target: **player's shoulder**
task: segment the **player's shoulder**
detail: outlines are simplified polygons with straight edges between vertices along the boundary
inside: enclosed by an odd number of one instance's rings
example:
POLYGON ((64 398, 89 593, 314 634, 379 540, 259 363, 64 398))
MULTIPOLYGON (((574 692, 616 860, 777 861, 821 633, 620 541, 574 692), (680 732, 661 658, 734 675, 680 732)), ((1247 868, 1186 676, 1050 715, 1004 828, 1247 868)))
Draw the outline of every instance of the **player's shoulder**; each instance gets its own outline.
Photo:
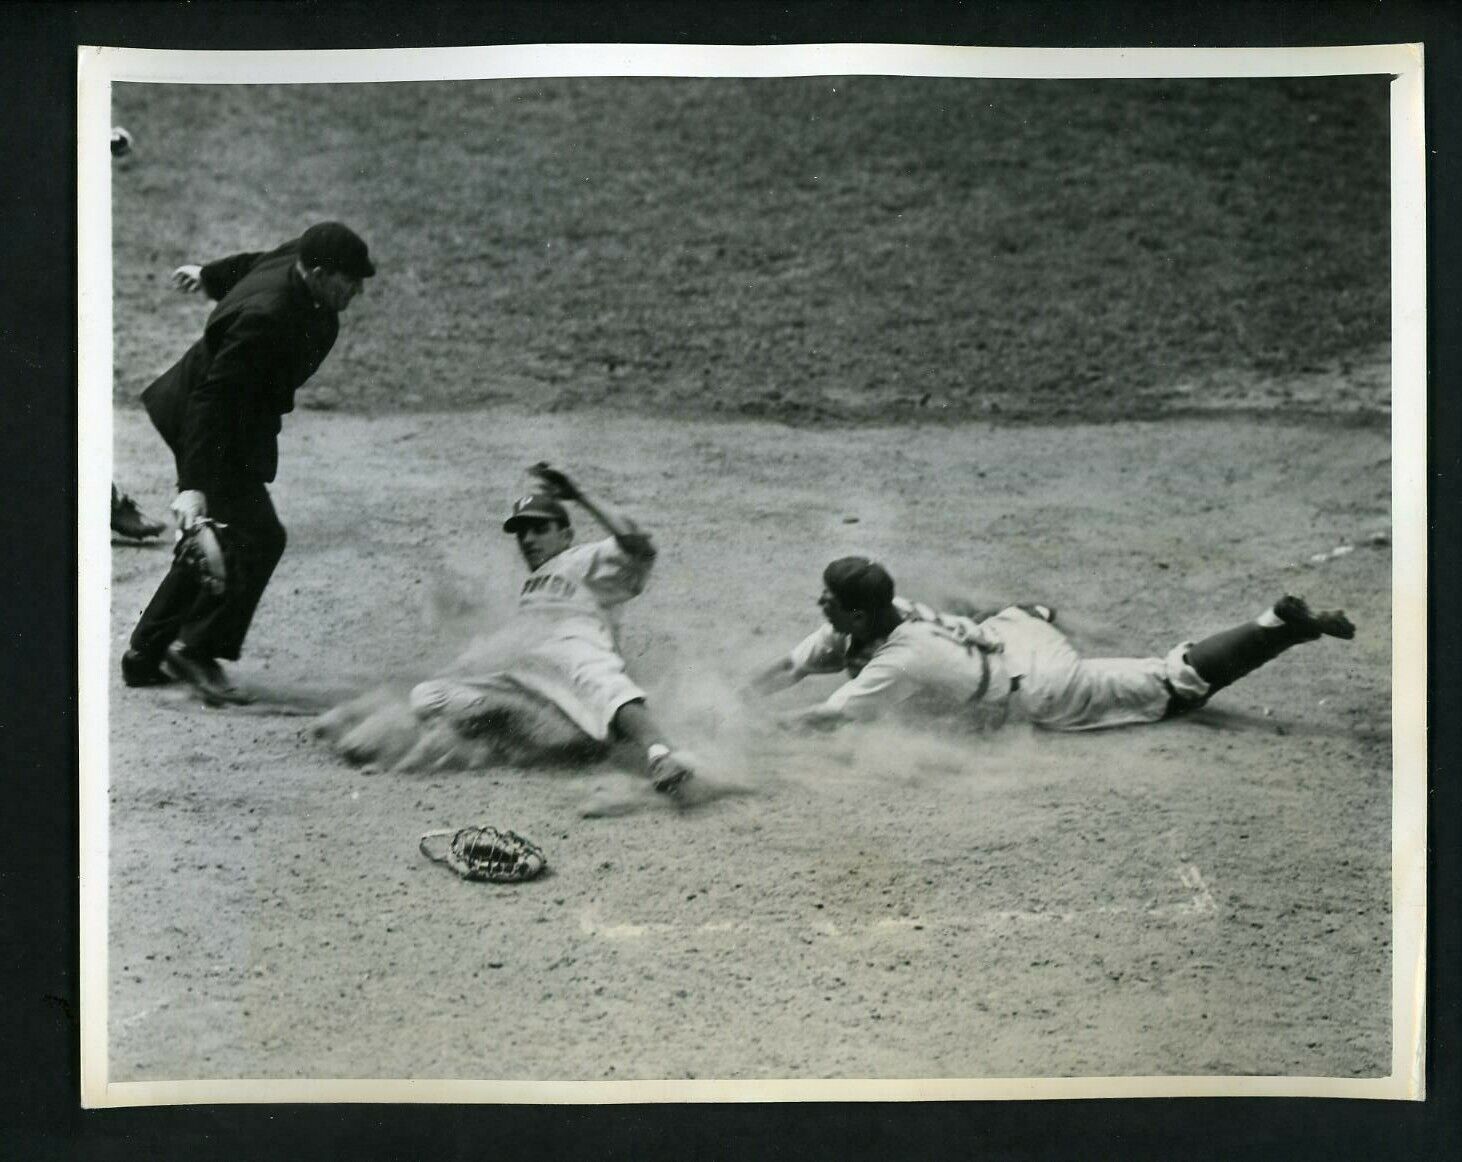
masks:
POLYGON ((572 544, 543 564, 540 569, 546 572, 584 572, 590 569, 605 551, 605 541, 594 540, 572 544))
POLYGON ((575 554, 580 558, 587 558, 619 553, 619 547, 613 537, 605 537, 582 542, 577 542, 564 552, 568 554, 575 554))
POLYGON ((923 652, 932 647, 936 648, 948 642, 948 635, 938 621, 913 618, 901 623, 890 632, 883 645, 883 652, 891 653, 923 652))
POLYGON ((598 561, 613 562, 626 565, 638 565, 646 568, 653 563, 655 556, 653 551, 646 553, 638 553, 631 551, 616 537, 610 536, 579 545, 586 557, 598 561))
POLYGON ((301 324, 303 312, 286 280, 281 278, 256 279, 247 275, 218 305, 211 321, 239 329, 268 334, 280 334, 297 328, 301 324))
POLYGON ((257 258, 223 299, 225 303, 234 300, 255 310, 288 311, 312 305, 312 299, 302 279, 296 272, 297 252, 285 247, 267 253, 257 258))

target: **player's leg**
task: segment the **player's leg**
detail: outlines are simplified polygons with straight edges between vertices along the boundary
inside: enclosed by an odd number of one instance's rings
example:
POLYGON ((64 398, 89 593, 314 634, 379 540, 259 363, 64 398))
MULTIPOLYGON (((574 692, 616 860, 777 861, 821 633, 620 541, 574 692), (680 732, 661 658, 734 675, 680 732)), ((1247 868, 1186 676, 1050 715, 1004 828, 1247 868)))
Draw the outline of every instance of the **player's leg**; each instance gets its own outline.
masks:
POLYGON ((141 615, 132 633, 128 649, 122 659, 123 680, 130 686, 147 686, 163 684, 172 679, 159 668, 168 649, 186 621, 203 615, 218 599, 205 590, 193 568, 175 560, 141 615))
POLYGON ((251 699, 232 682, 217 659, 237 659, 257 605, 285 547, 286 537, 263 483, 243 480, 209 498, 209 516, 218 522, 215 531, 224 554, 227 575, 222 594, 201 593, 182 617, 175 639, 165 652, 161 668, 189 684, 210 701, 241 704, 251 699))
POLYGON ((410 691, 409 704, 414 717, 425 730, 423 738, 444 726, 448 736, 468 745, 463 754, 471 756, 473 764, 498 763, 506 765, 528 766, 546 762, 588 761, 601 755, 604 743, 588 734, 556 704, 500 675, 491 681, 472 683, 448 678, 421 682, 410 691))
MULTIPOLYGON (((167 573, 142 613, 131 635, 128 648, 121 659, 122 676, 126 685, 136 687, 163 685, 174 679, 160 667, 164 656, 185 622, 199 605, 216 599, 204 589, 194 568, 184 566, 175 556, 167 573)), ((114 519, 120 494, 113 483, 112 491, 114 519)))
POLYGON ((248 483, 210 500, 210 515, 220 522, 219 537, 227 555, 229 574, 223 598, 204 614, 189 620, 177 636, 189 654, 203 658, 236 660, 259 603, 286 546, 287 534, 278 518, 266 488, 262 484, 248 483))
POLYGON ((642 698, 622 704, 617 708, 612 721, 615 732, 640 747, 646 755, 648 772, 656 790, 668 794, 678 794, 686 782, 694 776, 693 764, 684 753, 676 751, 667 741, 668 736, 652 716, 642 698))
POLYGON ((432 679, 418 684, 410 691, 409 704, 418 721, 429 722, 440 719, 448 722, 465 737, 474 737, 510 726, 510 708, 490 698, 482 687, 447 679, 432 679))
POLYGON ((1343 612, 1334 610, 1312 611, 1301 597, 1286 595, 1256 618, 1233 628, 1202 639, 1187 648, 1185 660, 1209 686, 1208 697, 1270 661, 1293 646, 1325 636, 1347 639, 1354 638, 1355 628, 1343 612))

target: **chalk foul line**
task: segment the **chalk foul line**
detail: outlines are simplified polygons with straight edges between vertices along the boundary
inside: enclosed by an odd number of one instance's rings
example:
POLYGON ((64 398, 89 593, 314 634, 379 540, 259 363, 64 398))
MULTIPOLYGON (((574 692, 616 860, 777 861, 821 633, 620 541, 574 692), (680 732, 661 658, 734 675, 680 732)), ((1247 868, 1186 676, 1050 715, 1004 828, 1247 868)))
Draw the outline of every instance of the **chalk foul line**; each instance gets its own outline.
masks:
POLYGON ((717 918, 694 922, 639 922, 603 919, 597 907, 591 905, 579 914, 579 929, 584 935, 617 941, 674 933, 705 935, 763 933, 771 930, 802 931, 817 936, 836 938, 872 937, 944 930, 964 930, 986 928, 999 924, 1071 923, 1095 917, 1116 916, 1147 917, 1214 916, 1219 909, 1197 865, 1183 864, 1177 867, 1177 876, 1189 895, 1184 901, 1162 905, 1099 905, 1082 909, 991 910, 959 917, 902 916, 838 921, 822 916, 788 925, 774 919, 739 919, 717 918))

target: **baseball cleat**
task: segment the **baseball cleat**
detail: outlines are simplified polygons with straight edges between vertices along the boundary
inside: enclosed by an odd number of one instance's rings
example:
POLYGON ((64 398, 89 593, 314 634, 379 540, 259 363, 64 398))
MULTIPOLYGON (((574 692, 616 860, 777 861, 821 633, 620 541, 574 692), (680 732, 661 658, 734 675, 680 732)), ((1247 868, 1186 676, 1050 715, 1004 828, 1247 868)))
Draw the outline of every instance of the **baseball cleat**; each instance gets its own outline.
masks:
POLYGON ((121 657, 121 672, 125 686, 136 688, 169 684, 174 680, 158 666, 157 661, 129 648, 121 657))
POLYGON ((164 523, 150 518, 141 513, 135 502, 130 496, 113 491, 110 528, 113 532, 132 539, 144 540, 160 535, 166 527, 164 523))
POLYGON ((1355 626, 1341 610, 1322 610, 1312 611, 1302 597, 1285 594, 1274 606, 1274 614, 1288 625, 1305 634, 1308 640, 1313 640, 1323 635, 1351 640, 1355 635, 1355 626))
POLYGON ((649 764, 649 774, 655 791, 674 796, 679 794, 687 781, 693 778, 694 774, 693 768, 683 755, 677 752, 672 752, 661 755, 649 764))
POLYGON ((173 643, 168 649, 161 664, 164 673, 190 686, 210 704, 246 704, 252 700, 231 682, 217 661, 209 657, 201 657, 190 652, 180 643, 173 643))

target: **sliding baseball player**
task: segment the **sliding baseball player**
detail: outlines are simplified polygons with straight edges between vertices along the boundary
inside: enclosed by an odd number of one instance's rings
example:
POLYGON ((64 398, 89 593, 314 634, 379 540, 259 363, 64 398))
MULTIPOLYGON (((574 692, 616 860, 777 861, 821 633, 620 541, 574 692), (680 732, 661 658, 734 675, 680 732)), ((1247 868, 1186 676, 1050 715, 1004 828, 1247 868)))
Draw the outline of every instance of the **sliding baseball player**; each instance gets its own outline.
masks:
POLYGON ((1036 726, 1063 731, 1080 731, 1159 721, 1201 707, 1216 693, 1290 648, 1326 636, 1350 640, 1356 629, 1341 611, 1312 611, 1301 597, 1285 596, 1253 620, 1195 642, 1182 642, 1163 657, 1084 659, 1054 624, 1055 612, 1044 606, 1012 606, 979 621, 943 613, 895 597, 893 577, 880 565, 859 556, 836 560, 825 569, 820 606, 828 622, 751 680, 750 692, 765 695, 790 686, 811 674, 845 673, 847 679, 822 702, 783 720, 787 727, 832 729, 845 722, 871 720, 900 708, 967 711, 984 725, 1000 722, 1013 704, 1036 726))
POLYGON ((691 760, 673 746, 646 706, 646 694, 629 677, 616 637, 618 609, 644 590, 657 553, 652 541, 631 519, 608 510, 586 496, 565 474, 541 463, 532 469, 542 488, 515 501, 502 529, 515 537, 529 573, 520 589, 512 636, 527 644, 509 660, 484 668, 471 648, 444 676, 416 685, 409 696, 412 709, 422 723, 446 722, 468 739, 507 727, 513 708, 525 696, 556 707, 590 740, 626 739, 640 748, 655 790, 677 796, 693 774, 691 760), (575 546, 574 531, 565 502, 577 502, 610 536, 575 546))

